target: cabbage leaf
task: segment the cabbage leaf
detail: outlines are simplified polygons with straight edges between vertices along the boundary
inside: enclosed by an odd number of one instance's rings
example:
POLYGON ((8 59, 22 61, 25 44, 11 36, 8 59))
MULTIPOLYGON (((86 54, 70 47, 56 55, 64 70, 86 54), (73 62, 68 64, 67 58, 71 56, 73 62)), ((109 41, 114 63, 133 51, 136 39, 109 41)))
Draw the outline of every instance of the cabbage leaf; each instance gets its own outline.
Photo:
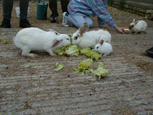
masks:
POLYGON ((80 48, 76 45, 70 45, 66 48, 65 55, 72 56, 78 56, 79 54, 79 52, 80 48))
POLYGON ((53 70, 58 71, 62 69, 63 69, 64 66, 60 63, 56 63, 56 68, 53 70))
POLYGON ((97 76, 99 81, 100 79, 105 77, 108 73, 108 70, 104 68, 102 63, 99 63, 99 65, 97 69, 97 70, 90 69, 92 70, 90 70, 93 75, 94 73, 94 76, 97 76))
POLYGON ((91 59, 87 59, 83 61, 79 64, 79 65, 77 69, 74 70, 77 72, 87 73, 90 72, 90 68, 93 62, 93 60, 91 59))
POLYGON ((102 58, 102 54, 101 56, 98 52, 92 51, 90 47, 87 47, 82 49, 81 48, 80 53, 85 55, 90 58, 97 61, 98 60, 102 58))

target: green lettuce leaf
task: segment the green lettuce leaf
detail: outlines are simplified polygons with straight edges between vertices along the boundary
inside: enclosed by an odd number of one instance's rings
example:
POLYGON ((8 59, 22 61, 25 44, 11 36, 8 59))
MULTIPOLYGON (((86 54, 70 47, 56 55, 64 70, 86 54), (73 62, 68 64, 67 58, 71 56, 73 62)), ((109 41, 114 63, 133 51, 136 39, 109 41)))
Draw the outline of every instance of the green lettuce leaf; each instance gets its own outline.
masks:
POLYGON ((87 59, 83 61, 79 64, 79 65, 77 69, 74 70, 77 72, 87 73, 90 72, 90 68, 93 62, 93 60, 91 59, 87 59))
POLYGON ((98 60, 102 58, 102 54, 101 56, 98 52, 92 51, 91 50, 91 54, 90 58, 97 61, 98 60))
POLYGON ((82 49, 81 48, 80 53, 85 55, 91 52, 91 48, 89 47, 87 47, 82 49))
POLYGON ((4 40, 3 42, 2 40, 2 44, 8 44, 10 42, 8 40, 4 40))
POLYGON ((61 47, 63 48, 58 48, 54 50, 54 54, 55 53, 59 55, 64 55, 65 53, 65 48, 67 47, 61 47))
POLYGON ((79 54, 79 52, 80 48, 76 45, 69 45, 66 49, 65 54, 69 56, 78 56, 79 54))
POLYGON ((108 70, 104 68, 102 63, 99 63, 99 65, 97 69, 97 70, 90 69, 92 70, 90 70, 92 74, 95 74, 93 75, 98 77, 98 81, 99 80, 104 77, 108 74, 108 70))
POLYGON ((80 53, 85 55, 90 58, 97 61, 98 60, 102 58, 102 54, 101 56, 98 52, 92 51, 90 47, 86 47, 88 48, 84 48, 80 50, 80 53))
POLYGON ((7 35, 7 33, 1 33, 1 35, 7 35))
POLYGON ((56 68, 53 70, 58 71, 62 69, 63 69, 64 66, 62 64, 58 63, 56 63, 56 68))

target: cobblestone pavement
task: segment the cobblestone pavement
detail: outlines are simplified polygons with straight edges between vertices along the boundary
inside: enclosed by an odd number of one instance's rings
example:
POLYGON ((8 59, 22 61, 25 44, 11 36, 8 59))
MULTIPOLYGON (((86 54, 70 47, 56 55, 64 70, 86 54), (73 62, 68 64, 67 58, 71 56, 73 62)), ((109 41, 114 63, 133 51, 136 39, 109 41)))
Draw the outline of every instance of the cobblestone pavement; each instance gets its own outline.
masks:
MULTIPOLYGON (((58 56, 52 57, 45 53, 38 53, 38 57, 34 58, 28 58, 20 56, 20 50, 15 47, 12 42, 12 38, 21 28, 1 29, 1 33, 7 33, 7 35, 0 35, 1 40, 7 40, 10 42, 8 44, 4 44, 0 41, 0 115, 153 115, 153 70, 152 72, 153 64, 153 59, 145 55, 145 50, 149 48, 153 45, 153 26, 151 25, 153 22, 147 21, 149 25, 146 34, 140 34, 136 35, 128 34, 120 34, 111 29, 108 29, 112 35, 112 43, 114 51, 110 56, 103 57, 102 59, 98 61, 93 63, 92 68, 96 68, 99 62, 103 62, 104 66, 109 72, 105 78, 98 81, 97 78, 90 74, 81 75, 80 73, 76 73, 74 70, 82 60, 87 59, 85 56, 73 57, 58 56), (56 62, 63 63, 64 67, 61 71, 57 72, 54 71, 56 62)), ((58 23, 57 26, 53 26, 52 28, 60 32, 65 33, 73 33, 77 29, 73 27, 66 28, 62 27, 58 23)), ((123 18, 123 27, 129 26, 126 23, 133 18, 128 16, 128 21, 123 18)), ((115 20, 119 18, 114 16, 115 20)), ((117 22, 121 25, 119 21, 117 22)))

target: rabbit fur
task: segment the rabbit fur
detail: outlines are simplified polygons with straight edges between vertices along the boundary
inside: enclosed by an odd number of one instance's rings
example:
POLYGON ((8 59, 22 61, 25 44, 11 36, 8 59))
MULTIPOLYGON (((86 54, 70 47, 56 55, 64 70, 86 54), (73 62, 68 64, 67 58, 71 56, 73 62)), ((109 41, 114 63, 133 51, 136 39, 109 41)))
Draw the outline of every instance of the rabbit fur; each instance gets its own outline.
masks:
POLYGON ((147 23, 143 20, 135 21, 135 20, 134 18, 132 24, 131 22, 129 28, 132 32, 138 34, 136 33, 143 32, 145 31, 147 27, 147 23))
POLYGON ((38 28, 33 27, 31 28, 27 28, 20 30, 14 38, 14 43, 16 47, 22 50, 22 55, 25 56, 34 57, 38 55, 31 53, 29 52, 32 51, 36 50, 40 51, 44 51, 48 52, 50 56, 56 55, 53 52, 54 49, 57 48, 65 46, 71 44, 70 38, 69 36, 65 34, 61 34, 57 32, 52 30, 46 31, 43 30, 38 28))
POLYGON ((93 50, 98 52, 99 53, 104 56, 106 56, 112 53, 113 51, 112 45, 109 43, 104 42, 104 40, 102 40, 97 44, 96 44, 94 49, 93 50))
POLYGON ((87 33, 87 31, 89 27, 87 23, 83 23, 79 29, 74 33, 73 32, 72 39, 72 44, 78 45, 78 46, 82 48, 88 47, 95 48, 93 47, 97 44, 97 40, 98 42, 102 39, 103 39, 105 43, 106 42, 110 43, 111 41, 111 35, 108 31, 100 29, 99 30, 95 30, 89 31, 87 33))

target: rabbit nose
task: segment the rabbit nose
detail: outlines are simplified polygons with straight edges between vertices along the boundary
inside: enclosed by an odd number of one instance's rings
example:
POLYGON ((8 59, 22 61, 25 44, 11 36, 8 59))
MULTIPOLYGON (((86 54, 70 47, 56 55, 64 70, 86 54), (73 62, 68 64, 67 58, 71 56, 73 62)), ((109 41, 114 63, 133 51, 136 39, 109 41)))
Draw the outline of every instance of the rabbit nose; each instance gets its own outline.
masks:
POLYGON ((100 54, 103 56, 104 56, 105 53, 100 54))

